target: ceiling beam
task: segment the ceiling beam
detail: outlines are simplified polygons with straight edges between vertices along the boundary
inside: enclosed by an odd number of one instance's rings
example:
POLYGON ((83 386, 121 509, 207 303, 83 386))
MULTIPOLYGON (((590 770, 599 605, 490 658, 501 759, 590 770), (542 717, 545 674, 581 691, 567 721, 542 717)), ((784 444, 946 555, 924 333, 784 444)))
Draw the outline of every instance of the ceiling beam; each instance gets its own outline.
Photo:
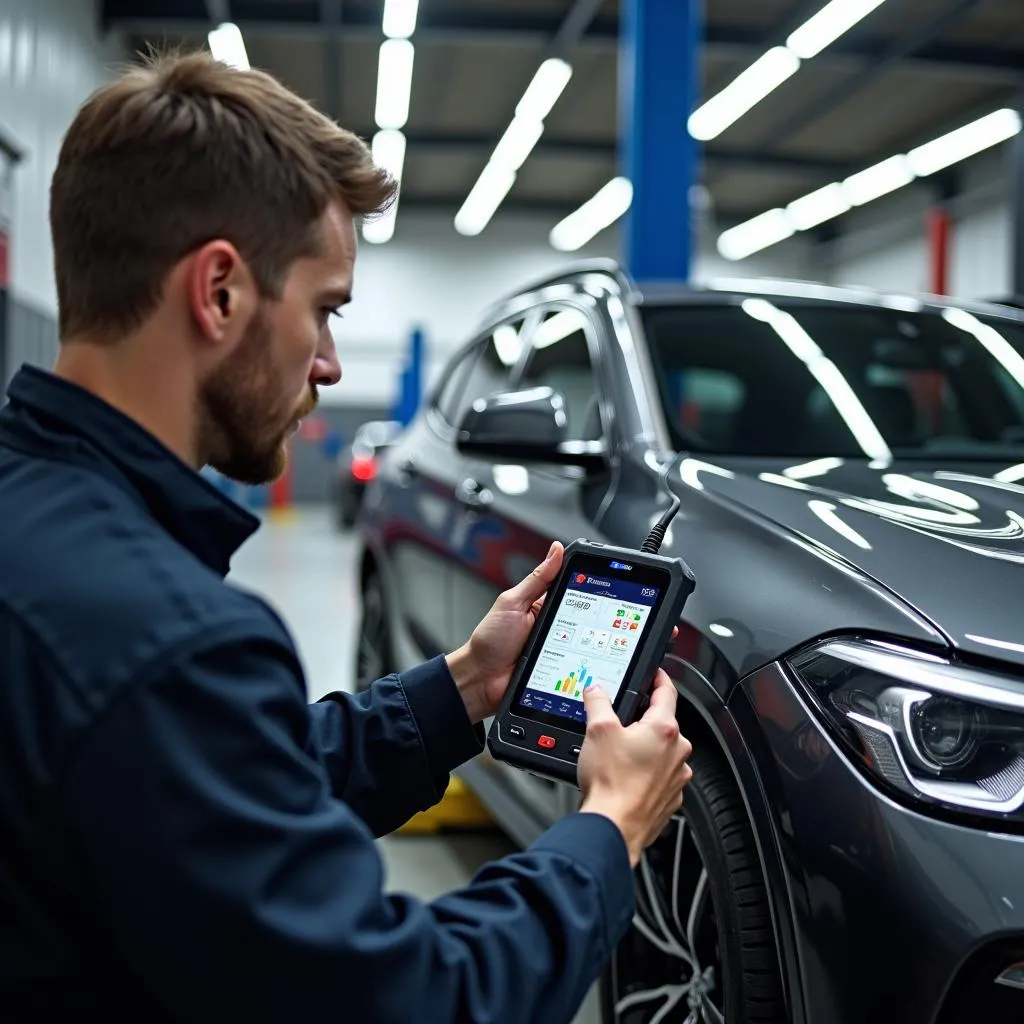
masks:
MULTIPOLYGON (((704 147, 702 158, 705 164, 724 169, 758 169, 775 170, 814 177, 846 176, 855 169, 849 162, 765 153, 746 149, 704 147)), ((443 133, 406 130, 408 149, 431 149, 442 152, 465 151, 492 152, 499 138, 487 133, 443 133)), ((613 159, 617 152, 616 144, 612 142, 543 136, 536 145, 534 154, 552 157, 592 157, 602 159, 613 159)), ((363 138, 371 138, 374 128, 354 129, 363 138)))
MULTIPOLYGON (((418 15, 416 37, 417 43, 502 44, 547 47, 556 38, 569 19, 507 12, 488 13, 485 8, 465 12, 433 11, 423 4, 418 15)), ((277 0, 273 2, 231 0, 231 16, 244 35, 313 38, 338 35, 348 39, 368 38, 379 42, 381 35, 380 16, 375 12, 356 9, 346 13, 344 25, 332 24, 321 16, 319 0, 277 0)), ((986 81, 1020 84, 1024 79, 1024 68, 1019 51, 992 47, 936 44, 900 60, 898 66, 986 81)), ((176 17, 149 13, 153 9, 143 0, 106 0, 101 11, 103 28, 141 37, 160 35, 175 36, 204 35, 210 26, 206 19, 194 16, 176 17)), ((711 24, 705 30, 704 51, 709 57, 751 61, 766 50, 766 34, 760 30, 711 24)), ((856 68, 872 63, 888 43, 887 39, 853 34, 839 39, 814 59, 819 64, 856 68)), ((618 36, 618 18, 594 15, 577 37, 576 47, 614 52, 618 36)))

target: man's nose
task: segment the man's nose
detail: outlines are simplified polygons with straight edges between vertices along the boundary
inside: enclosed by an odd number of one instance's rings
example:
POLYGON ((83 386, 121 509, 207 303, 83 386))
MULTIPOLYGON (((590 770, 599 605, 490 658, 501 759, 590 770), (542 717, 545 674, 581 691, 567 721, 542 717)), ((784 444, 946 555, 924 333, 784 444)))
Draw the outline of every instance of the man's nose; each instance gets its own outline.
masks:
POLYGON ((319 386, 330 386, 338 383, 342 377, 342 371, 335 343, 330 331, 324 328, 310 375, 310 383, 319 386))

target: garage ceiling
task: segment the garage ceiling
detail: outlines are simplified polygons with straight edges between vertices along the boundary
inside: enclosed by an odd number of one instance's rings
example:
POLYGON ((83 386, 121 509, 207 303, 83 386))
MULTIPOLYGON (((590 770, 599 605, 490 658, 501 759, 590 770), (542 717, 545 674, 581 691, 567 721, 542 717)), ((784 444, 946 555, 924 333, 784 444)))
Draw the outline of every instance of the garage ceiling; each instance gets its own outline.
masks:
MULTIPOLYGON (((703 180, 719 223, 741 220, 934 137, 1024 96, 1024 0, 888 0, 801 69, 755 109, 703 148, 703 180)), ((545 131, 504 203, 503 210, 543 210, 559 215, 571 212, 616 174, 617 105, 616 68, 619 3, 609 0, 420 0, 402 196, 402 208, 431 207, 455 214, 478 177, 531 78, 573 11, 588 14, 586 28, 563 54, 573 64, 573 77, 545 123, 545 131)), ((372 137, 383 0, 231 0, 221 5, 243 33, 251 64, 265 68, 365 139, 372 137)), ((700 66, 701 98, 710 97, 825 4, 822 0, 705 0, 705 42, 700 66)), ((123 34, 133 51, 166 44, 204 45, 214 0, 104 0, 104 29, 123 34)))

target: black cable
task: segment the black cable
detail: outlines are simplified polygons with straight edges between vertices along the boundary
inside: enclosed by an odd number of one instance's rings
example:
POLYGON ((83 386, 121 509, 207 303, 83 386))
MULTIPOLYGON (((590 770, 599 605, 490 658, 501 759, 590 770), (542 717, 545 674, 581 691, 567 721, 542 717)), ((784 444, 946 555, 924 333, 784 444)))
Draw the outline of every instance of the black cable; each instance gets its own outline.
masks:
MULTIPOLYGON (((666 488, 672 496, 672 503, 669 508, 662 516, 658 522, 651 530, 640 549, 642 553, 658 554, 668 528, 680 507, 681 501, 678 495, 671 491, 666 484, 666 488)), ((663 476, 667 477, 668 464, 663 472, 663 476)))

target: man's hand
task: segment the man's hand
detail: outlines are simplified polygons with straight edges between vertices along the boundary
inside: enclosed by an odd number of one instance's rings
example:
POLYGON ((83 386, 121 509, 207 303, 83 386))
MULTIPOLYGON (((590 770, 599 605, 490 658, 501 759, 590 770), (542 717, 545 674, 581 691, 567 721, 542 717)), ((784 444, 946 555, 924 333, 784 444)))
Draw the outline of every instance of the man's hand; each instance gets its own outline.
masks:
POLYGON ((691 744, 681 735, 676 717, 677 691, 667 674, 658 670, 648 708, 642 718, 625 727, 616 716, 608 695, 597 685, 589 685, 584 693, 587 722, 586 734, 578 764, 578 777, 582 795, 581 812, 600 813, 617 825, 625 840, 632 866, 637 866, 644 849, 656 839, 683 802, 683 790, 693 776, 687 762, 692 750, 691 744))
POLYGON ((518 584, 502 593, 465 645, 447 657, 448 666, 463 698, 471 721, 480 722, 494 714, 499 706, 510 681, 512 673, 535 623, 547 591, 556 579, 561 568, 564 552, 562 545, 556 541, 552 545, 544 561, 518 584))

